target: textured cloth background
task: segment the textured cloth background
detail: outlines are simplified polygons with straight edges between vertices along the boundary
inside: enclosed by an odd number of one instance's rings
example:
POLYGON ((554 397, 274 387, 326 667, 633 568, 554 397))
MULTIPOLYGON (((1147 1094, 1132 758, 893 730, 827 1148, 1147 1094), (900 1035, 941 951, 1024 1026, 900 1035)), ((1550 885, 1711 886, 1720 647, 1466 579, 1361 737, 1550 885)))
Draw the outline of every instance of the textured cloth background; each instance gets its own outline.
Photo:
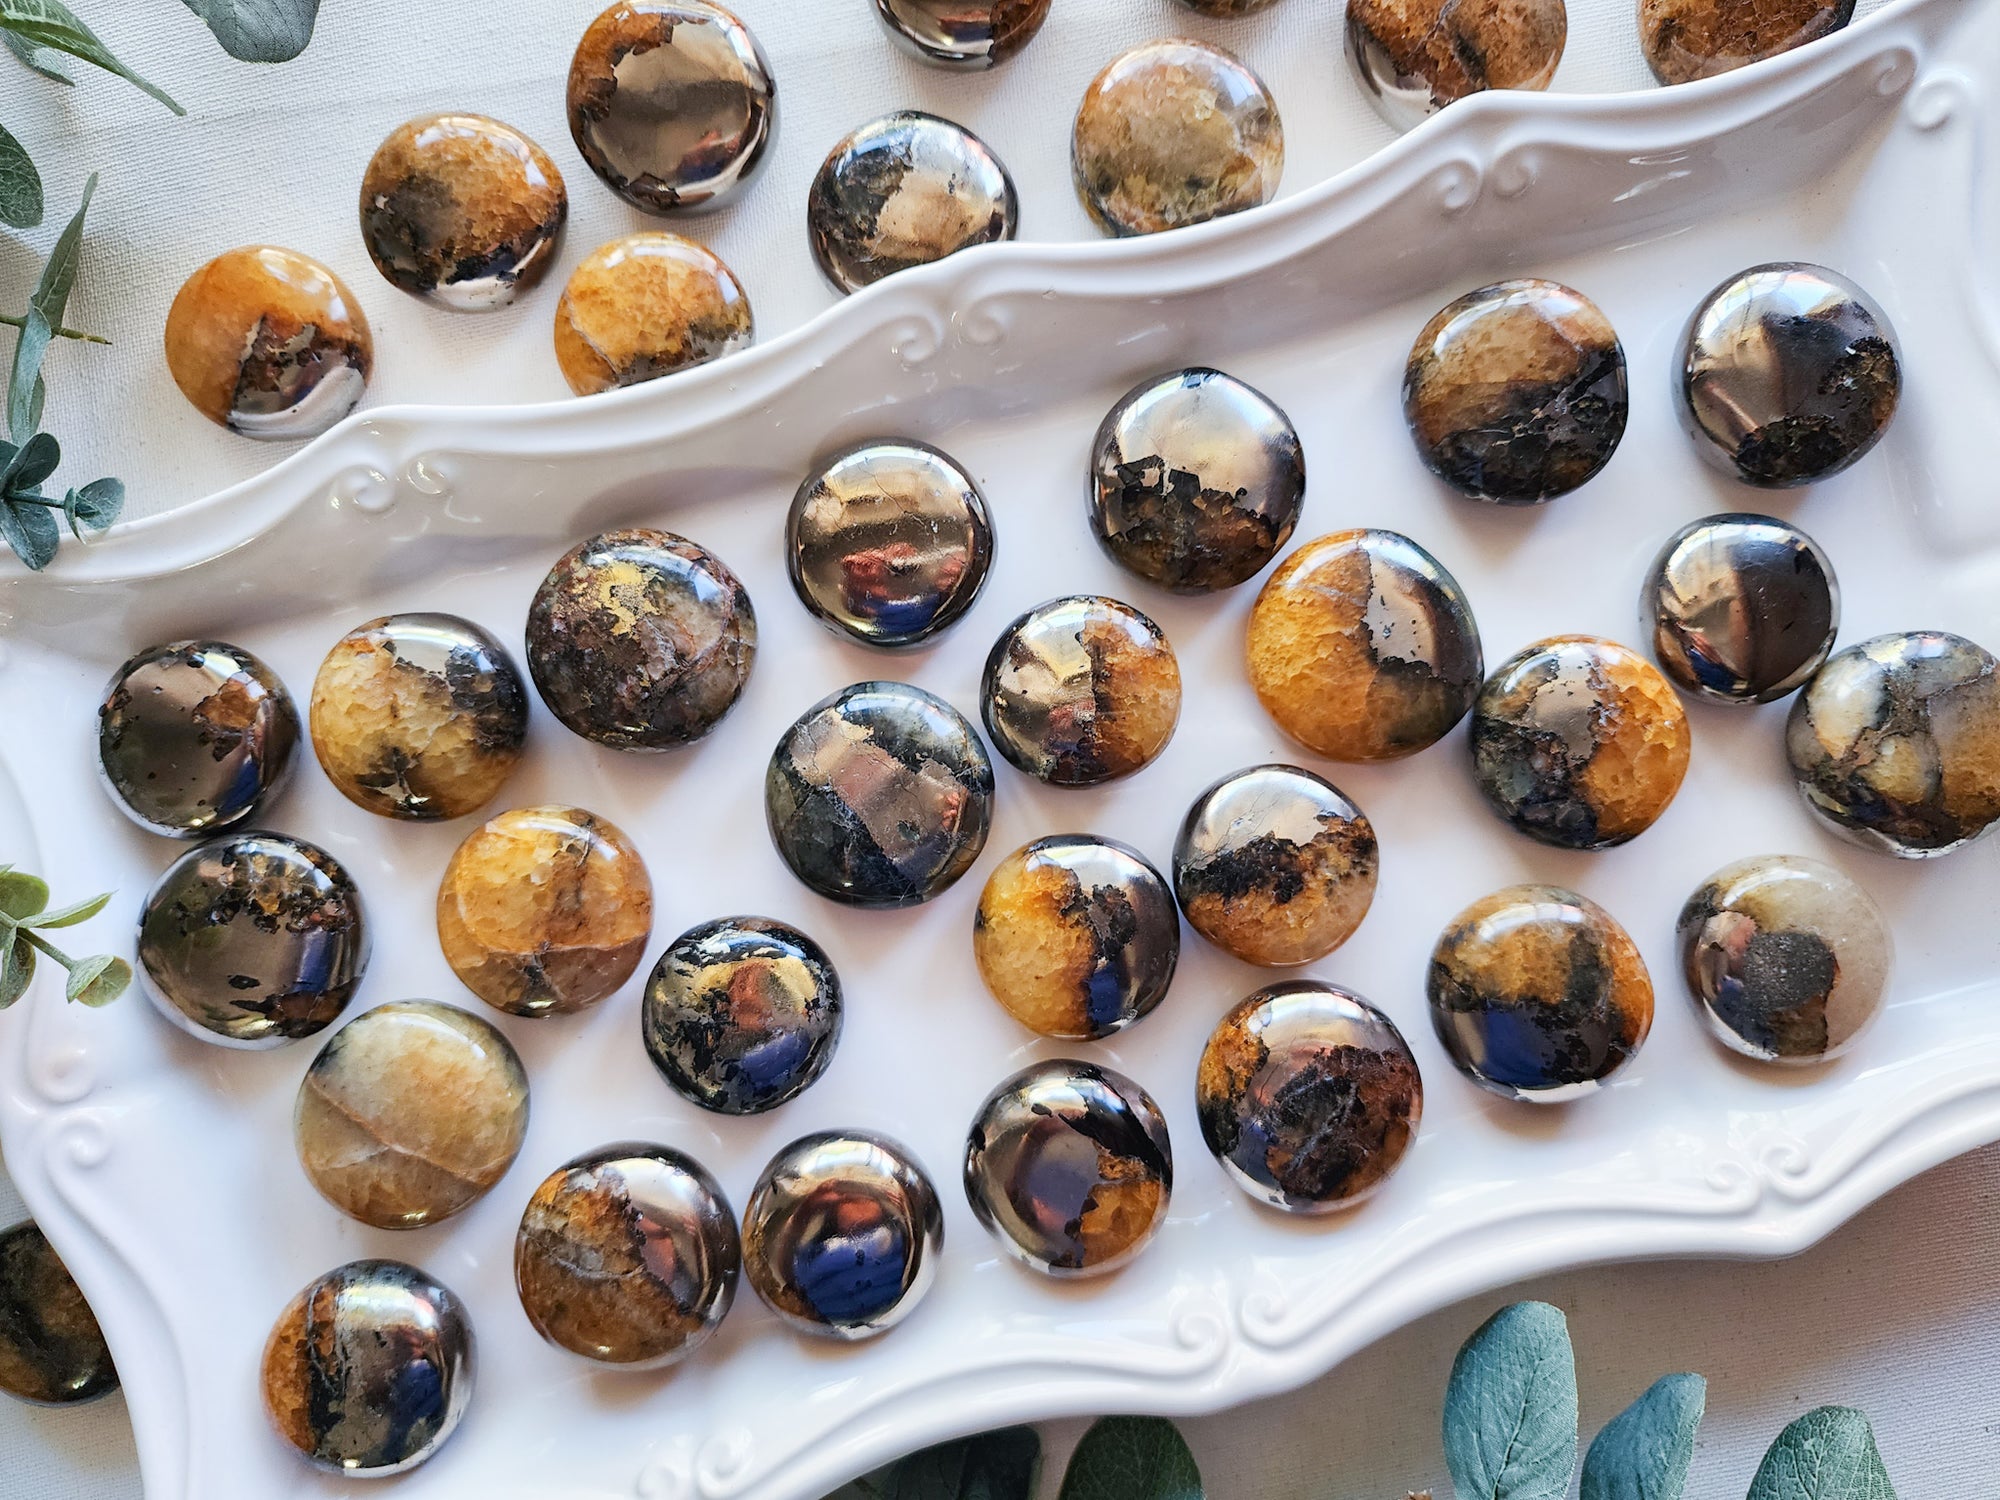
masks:
MULTIPOLYGON (((369 404, 560 399, 566 394, 548 344, 556 287, 579 258, 608 237, 652 224, 604 191, 575 154, 562 119, 562 80, 571 47, 599 0, 328 0, 313 47, 298 64, 263 70, 229 62, 174 0, 76 0, 115 51, 190 107, 180 121, 116 80, 83 73, 74 91, 46 85, 0 58, 0 120, 29 144, 48 179, 51 224, 26 242, 44 252, 92 168, 104 174, 70 322, 114 338, 110 351, 59 344, 50 356, 50 426, 66 444, 71 481, 115 472, 131 485, 133 515, 161 510, 250 476, 285 450, 228 437, 196 416, 170 384, 158 351, 164 312, 182 278, 216 252, 249 241, 285 243, 327 261, 349 282, 375 325, 379 367, 369 404), (556 157, 572 188, 571 235, 550 284, 511 311, 477 320, 435 313, 389 289, 367 263, 353 222, 360 170, 379 139, 404 118, 447 107, 495 114, 530 132, 556 157)), ((1239 1500, 1389 1500, 1444 1479, 1436 1430, 1440 1395, 1457 1343, 1508 1295, 1540 1295, 1568 1310, 1579 1351, 1586 1425, 1593 1429, 1661 1372, 1691 1367, 1711 1377, 1710 1404, 1690 1500, 1737 1500, 1775 1430, 1808 1406, 1837 1400, 1869 1411, 1904 1500, 1989 1493, 1999 1464, 2000 1148, 1950 1164, 1908 1187, 1804 1258, 1773 1265, 1710 1264, 1614 1268, 1554 1277, 1430 1317, 1296 1394, 1184 1425, 1214 1496, 1239 1500)), ((850 128, 893 107, 928 107, 980 131, 1013 170, 1022 192, 1024 239, 1085 239, 1092 233, 1068 186, 1067 132, 1088 78, 1122 47, 1173 31, 1218 40, 1238 51, 1273 84, 1288 131, 1287 193, 1310 185, 1391 139, 1345 76, 1338 0, 1287 0, 1261 17, 1210 22, 1166 0, 1058 0, 1043 36, 998 75, 963 77, 925 70, 888 48, 864 0, 738 0, 779 76, 782 117, 776 151, 738 205, 687 227, 717 248, 745 280, 766 339, 832 304, 807 254, 801 211, 807 182, 826 150, 850 128)), ((0 1400, 0 1500, 110 1500, 139 1494, 122 1400, 51 1414, 0 1400)), ((1576 90, 1648 87, 1629 0, 1571 0, 1571 40, 1556 86, 1576 90)), ((32 260, 20 242, 0 235, 0 310, 18 311, 32 282, 32 260)), ((1084 1423, 1051 1425, 1047 1491, 1084 1423)), ((0 1173, 0 1224, 22 1212, 0 1173)))

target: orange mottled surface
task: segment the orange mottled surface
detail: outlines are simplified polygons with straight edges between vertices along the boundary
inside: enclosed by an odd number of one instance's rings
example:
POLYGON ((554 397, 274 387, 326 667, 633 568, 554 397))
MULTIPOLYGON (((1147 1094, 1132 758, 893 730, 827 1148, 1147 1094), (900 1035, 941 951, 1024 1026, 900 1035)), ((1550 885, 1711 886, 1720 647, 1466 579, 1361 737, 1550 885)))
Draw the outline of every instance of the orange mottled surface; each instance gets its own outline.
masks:
POLYGON ((554 337, 557 359, 571 388, 581 396, 650 379, 716 358, 751 341, 754 329, 750 304, 737 278, 717 256, 696 243, 665 232, 644 232, 611 242, 586 257, 573 273, 555 314, 554 337))

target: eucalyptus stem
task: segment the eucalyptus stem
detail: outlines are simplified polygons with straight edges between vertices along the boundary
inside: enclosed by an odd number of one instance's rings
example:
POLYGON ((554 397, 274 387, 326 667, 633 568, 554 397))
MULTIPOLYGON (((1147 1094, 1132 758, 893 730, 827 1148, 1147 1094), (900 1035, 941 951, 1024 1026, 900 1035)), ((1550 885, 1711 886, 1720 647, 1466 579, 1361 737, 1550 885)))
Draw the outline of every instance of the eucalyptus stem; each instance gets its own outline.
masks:
POLYGON ((20 937, 32 946, 67 969, 73 969, 77 961, 55 947, 31 929, 17 927, 17 932, 20 937))
MULTIPOLYGON (((65 327, 53 329, 53 336, 109 347, 112 341, 101 336, 65 327)), ((25 327, 26 319, 22 316, 0 314, 0 325, 21 329, 25 327)))

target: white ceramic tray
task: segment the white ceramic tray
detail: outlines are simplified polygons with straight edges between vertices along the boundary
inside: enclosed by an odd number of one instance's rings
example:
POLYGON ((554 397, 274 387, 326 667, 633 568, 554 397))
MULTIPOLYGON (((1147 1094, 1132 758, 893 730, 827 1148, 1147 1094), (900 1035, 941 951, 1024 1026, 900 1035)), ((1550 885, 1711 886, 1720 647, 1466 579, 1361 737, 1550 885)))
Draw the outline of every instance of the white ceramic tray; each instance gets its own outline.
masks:
MULTIPOLYGON (((1090 828, 1165 858, 1187 801, 1218 773, 1294 752, 1258 709, 1237 662, 1251 585, 1218 599, 1169 599, 1116 572, 1084 528, 1084 455, 1098 417, 1135 378, 1190 362, 1219 363, 1273 395, 1301 427, 1312 480, 1299 540, 1347 524, 1392 525, 1431 547, 1468 587, 1493 663, 1536 636, 1578 630, 1631 638, 1640 570, 1673 527, 1711 510, 1771 507, 1811 529, 1841 569, 1845 640, 1921 625, 2000 643, 2000 524, 1989 473, 2000 384, 2000 290, 1980 213, 1991 210, 2000 5, 1901 0, 1824 44, 1729 77, 1652 96, 1472 99, 1341 178, 1264 211, 1151 242, 986 250, 892 280, 778 341, 704 370, 610 397, 529 409, 371 412, 233 492, 117 532, 34 579, 0 566, 0 857, 45 873, 63 898, 119 888, 77 945, 126 947, 140 897, 179 848, 133 830, 94 785, 92 708, 112 664, 150 639, 211 632, 251 646, 303 694, 326 647, 349 625, 392 609, 456 610, 516 641, 532 587, 567 544, 610 523, 663 523, 711 546, 742 575, 760 608, 762 653, 745 700, 706 743, 664 759, 594 750, 537 710, 529 757, 503 801, 573 800, 625 826, 650 860, 660 901, 655 948, 696 920, 748 910, 796 921, 830 949, 851 996, 847 1034, 826 1078, 773 1116, 725 1121, 685 1106, 654 1075, 637 1041, 636 984, 581 1019, 502 1023, 529 1063, 535 1112, 520 1162, 484 1203, 435 1231, 369 1232, 321 1202, 294 1164, 288 1114, 312 1044, 251 1055, 206 1047, 168 1028, 136 994, 107 1013, 74 1012, 47 979, 0 1024, 0 1128, 11 1173, 99 1312, 122 1368, 151 1500, 232 1500, 336 1493, 265 1430, 256 1360, 275 1311, 314 1274, 361 1254, 417 1260, 467 1298, 481 1338, 480 1384, 465 1426, 436 1459, 396 1484, 408 1495, 807 1500, 895 1452, 980 1427, 1067 1412, 1209 1410, 1304 1381, 1399 1324, 1480 1289, 1554 1267, 1627 1257, 1794 1252, 1909 1175, 2000 1133, 2000 840, 1929 865, 1903 865, 1832 843, 1791 795, 1779 746, 1784 707, 1733 713, 1696 706, 1693 771, 1662 823, 1627 848, 1575 855, 1533 846, 1491 817, 1472 788, 1461 735, 1399 765, 1325 769, 1371 813, 1384 845, 1380 897, 1356 938, 1311 970, 1371 995, 1403 1025, 1429 1084, 1419 1145, 1379 1199, 1333 1221, 1291 1222, 1244 1201, 1202 1149, 1190 1097, 1197 1049, 1221 1010, 1267 978, 1191 938, 1162 1011, 1090 1054, 1139 1078, 1167 1108, 1179 1167, 1171 1219, 1149 1252, 1109 1282, 1054 1286, 1001 1260, 956 1187, 963 1130, 984 1091, 1021 1063, 1066 1049, 1026 1038, 982 992, 970 961, 970 909, 993 862, 1036 834, 1090 828), (745 1290, 719 1338, 684 1370, 650 1377, 597 1374, 539 1343, 511 1292, 513 1226, 534 1182, 572 1154, 620 1137, 661 1138, 703 1157, 740 1205, 768 1154, 796 1134, 833 1125, 885 1130, 915 1148, 948 1200, 943 1274, 918 1314, 882 1341, 832 1350, 788 1336, 745 1290), (823 693, 865 676, 904 675, 969 709, 990 640, 1023 607, 1078 589, 1126 596, 1164 624, 1191 682, 1181 731, 1158 765, 1110 790, 1058 793, 1001 768, 994 836, 973 874, 931 906, 893 915, 835 909, 793 882, 766 842, 761 767, 781 728, 823 693), (1399 371, 1413 332, 1450 294, 1514 271, 1555 275, 1595 297, 1624 336, 1634 390, 1628 437, 1601 479, 1541 511, 1500 511, 1450 497, 1421 470, 1398 416, 1399 371), (1858 468, 1807 494, 1762 496, 1705 469, 1673 422, 1668 367, 1687 310, 1726 273, 1775 257, 1826 261, 1875 291, 1901 332, 1910 386, 1888 440, 1858 468), (1494 886, 1528 877, 1580 887, 1627 923, 1653 968, 1663 1004, 1651 1041, 1609 1090, 1573 1107, 1537 1111, 1487 1098, 1455 1075, 1429 1032, 1420 987, 1429 945, 1453 911, 1494 886), (1900 942, 1892 1008, 1858 1055, 1824 1071, 1777 1077, 1722 1056, 1681 1000, 1669 949, 1678 903, 1713 866, 1768 850, 1831 858, 1878 895, 1900 942), (980 604, 935 650, 890 660, 832 639, 793 600, 779 555, 782 509, 816 451, 874 433, 925 437, 966 461, 996 513, 997 565, 980 604)), ((429 917, 437 877, 467 825, 393 826, 349 806, 309 764, 266 821, 330 847, 362 882, 377 934, 360 1006, 415 995, 475 1005, 443 964, 429 917)))

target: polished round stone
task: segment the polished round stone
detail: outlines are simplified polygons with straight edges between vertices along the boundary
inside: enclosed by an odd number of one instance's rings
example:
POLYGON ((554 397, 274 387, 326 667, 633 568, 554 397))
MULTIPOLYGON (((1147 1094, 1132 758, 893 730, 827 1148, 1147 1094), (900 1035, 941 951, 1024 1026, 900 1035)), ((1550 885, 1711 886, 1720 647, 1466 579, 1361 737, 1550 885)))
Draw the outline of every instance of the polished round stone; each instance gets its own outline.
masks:
POLYGON ((709 249, 675 234, 642 231, 611 241, 586 256, 573 271, 556 309, 553 338, 558 364, 573 393, 587 395, 638 384, 712 361, 752 344, 755 324, 747 295, 731 269, 709 249))
POLYGON ((413 1266, 389 1260, 359 1260, 337 1268, 308 1285, 280 1314, 263 1352, 262 1383, 265 1406, 280 1434, 318 1468, 352 1477, 373 1478, 404 1473, 430 1458, 455 1431, 473 1395, 475 1340, 465 1306, 451 1290, 413 1266))
POLYGON ((451 819, 472 812, 495 796, 520 759, 528 724, 528 700, 520 672, 499 640, 474 623, 447 614, 413 613, 376 618, 347 633, 327 654, 316 677, 308 715, 314 749, 331 782, 353 802, 373 813, 415 821, 451 819))
POLYGON ((950 456, 912 439, 867 441, 838 452, 797 490, 786 522, 786 559, 793 586, 808 610, 831 629, 868 645, 898 649, 928 641, 962 618, 984 587, 993 555, 993 537, 987 505, 977 486, 950 456))
POLYGON ((875 0, 875 10, 893 39, 906 52, 931 65, 959 70, 981 70, 996 67, 1018 53, 1034 38, 1048 15, 1051 0, 875 0))
POLYGON ((1717 703, 1765 704, 1790 694, 1817 670, 1831 651, 1839 624, 1839 591, 1832 563, 1820 546, 1798 528, 1768 516, 1734 513, 1707 517, 1679 529, 1656 557, 1641 589, 1640 618, 1661 668, 1680 687, 1717 703))
POLYGON ((1651 1029, 1654 995, 1643 960, 1629 936, 1600 906, 1562 887, 1529 884, 1507 887, 1473 903, 1451 921, 1432 952, 1427 991, 1433 1026, 1453 1064, 1478 1086, 1506 1097, 1536 1103, 1561 1103, 1593 1092, 1637 1051, 1651 1029))
POLYGON ((224 835, 188 851, 161 876, 142 907, 137 949, 142 986, 165 1017, 200 1040, 240 1048, 268 1048, 319 1032, 338 1017, 358 987, 370 953, 369 931, 359 891, 343 866, 321 848, 277 833, 244 832, 224 835))
POLYGON ((1418 335, 1406 366, 1403 389, 1404 414, 1424 464, 1442 480, 1470 498, 1510 505, 1539 504, 1577 489, 1604 469, 1623 437, 1628 415, 1627 375, 1622 346, 1603 313, 1583 295, 1552 281, 1527 279, 1503 282, 1466 294, 1437 313, 1418 335))
POLYGON ((982 679, 981 714, 995 747, 1016 769, 1054 786, 1092 786, 1133 774, 1164 751, 1179 719, 1183 684, 1176 656, 1159 626, 1135 608, 1104 596, 1081 595, 1051 601, 1021 615, 1002 634, 989 655, 982 679))
POLYGON ((1284 136, 1276 102, 1258 75, 1224 49, 1187 39, 1167 39, 1145 44, 1121 55, 1100 72, 1087 89, 1072 128, 1072 173, 1082 204, 1100 229, 1115 236, 1146 234, 1200 223, 1261 205, 1275 196, 1284 165, 1284 136))
POLYGON ((922 689, 894 681, 856 683, 820 701, 788 729, 773 753, 766 776, 765 803, 769 828, 780 857, 804 884, 827 898, 862 908, 914 907, 940 894, 967 872, 983 848, 990 828, 994 782, 991 762, 973 727, 949 704, 922 689))
POLYGON ((1842 275, 1819 266, 1782 262, 1756 266, 1724 281, 1698 305, 1684 333, 1677 402, 1684 426, 1705 458, 1744 483, 1772 489, 1806 485, 1842 472, 1870 451, 1885 432, 1898 406, 1902 377, 1895 336, 1886 314, 1867 292, 1842 275))
POLYGON ((1845 1052, 1880 1011, 1893 959, 1893 940, 1881 910, 1860 886, 1832 866, 1798 856, 1770 855, 1736 861, 1711 875, 1686 902, 1676 923, 1679 952, 1687 986, 1711 1032, 1732 1050, 1763 1061, 1803 1065, 1829 1060, 1845 1052))
POLYGON ((289 775, 300 734, 299 717, 287 689, 266 664, 242 648, 216 641, 180 641, 148 648, 124 662, 111 679, 98 713, 99 771, 118 806, 140 826, 176 839, 201 837, 241 824, 281 789, 289 775))
POLYGON ((906 1148, 882 1136, 851 1131, 814 1133, 784 1147, 763 1170, 745 1212, 742 1241, 746 1273, 757 1295, 792 1329, 815 1336, 852 1341, 881 1334, 906 1318, 931 1288, 942 1252, 944 1224, 941 1206, 932 1182, 906 1148))
POLYGON ((1299 437, 1286 414, 1255 389, 1217 370, 1195 367, 1141 383, 1114 405, 1097 430, 1092 457, 1092 524, 1098 540, 1115 562, 1172 593, 1197 594, 1233 587, 1254 575, 1275 557, 1297 524, 1305 492, 1305 467, 1299 437))
POLYGON ((752 1116, 792 1100, 819 1079, 832 1060, 842 1030, 843 1008, 839 979, 826 952, 805 933, 778 921, 749 916, 713 920, 683 933, 665 950, 652 971, 641 1007, 642 1035, 647 1052, 670 1085, 697 1105, 722 1114, 752 1116))
POLYGON ((1926 858, 1951 852, 1982 836, 2000 816, 2000 663, 1980 646, 1947 632, 1917 631, 1878 636, 1832 655, 1792 705, 1785 739, 1792 773, 1807 805, 1835 830, 1867 848, 1905 858, 1926 858))
POLYGON ((529 1115, 528 1081, 520 1059, 503 1035, 483 1019, 451 1006, 414 1000, 380 1005, 341 1027, 323 1047, 300 1085, 294 1117, 295 1142, 301 1164, 316 1189, 340 1211, 379 1229, 414 1229, 445 1221, 483 1196, 506 1173, 521 1148, 529 1115))
POLYGON ((1203 792, 1188 813, 1175 844, 1173 860, 1175 892, 1188 921, 1204 937, 1245 962, 1274 968, 1306 964, 1340 947, 1361 923, 1374 898, 1379 861, 1378 843, 1370 820, 1339 789, 1308 771, 1290 765, 1262 765, 1227 775, 1203 792))
POLYGON ((575 1014, 614 994, 636 970, 652 933, 653 891, 646 865, 630 839, 608 820, 573 806, 545 805, 508 810, 471 832, 450 858, 435 903, 440 948, 458 978, 484 1001, 502 1011, 529 1017, 575 1014))
POLYGON ((1126 1265, 1147 1246, 1166 1217, 1173 1180, 1172 1149, 1165 1121, 1156 1103, 1137 1083, 1112 1070, 1077 1061, 1060 1059, 1033 1064, 1002 1083, 982 1104, 968 1134, 963 1183, 974 1214, 1010 1255, 1039 1272, 1065 1279, 1108 1274, 1126 1265))
POLYGON ((567 113, 572 136, 583 159, 614 192, 641 210, 657 214, 708 210, 728 200, 760 164, 775 132, 777 104, 774 79, 760 47, 733 12, 705 0, 619 0, 588 25, 571 61, 567 89, 567 113))
POLYGON ((715 1333, 732 1304, 739 1276, 739 1237, 733 1211, 716 1180, 694 1159, 666 1146, 626 1141, 578 1156, 544 1180, 529 1200, 516 1237, 514 1263, 516 1287, 529 1323, 551 1344, 598 1363, 633 1370, 664 1368, 688 1358, 715 1333))
POLYGON ((1205 1142, 1231 1178, 1263 1202, 1300 1214, 1319 1214, 1351 1206, 1376 1192, 1401 1162, 1415 1137, 1422 1114, 1423 1088, 1416 1061, 1393 1021, 1362 997, 1325 983, 1295 981, 1256 991, 1229 1011, 1211 1034, 1200 1059, 1196 1080, 1197 1114, 1205 1142))
POLYGON ((580 737, 617 749, 654 752, 676 748, 706 736, 741 697, 756 656, 758 624, 750 598, 733 572, 709 550, 670 532, 636 528, 603 533, 577 545, 555 564, 533 597, 526 626, 527 662, 539 694, 555 716, 580 737))
POLYGON ((1473 710, 1470 742, 1477 785, 1497 814, 1529 837, 1562 849, 1602 849, 1627 842, 1651 827, 1679 791, 1692 751, 1685 709, 1663 676, 1635 652, 1614 642, 1590 636, 1558 636, 1530 645, 1501 665, 1481 688, 1473 710))
POLYGON ((971 246, 1014 239, 1018 220, 1018 197, 1008 172, 984 141, 953 122, 923 112, 906 110, 877 119, 851 133, 833 148, 815 176, 808 195, 808 236, 818 267, 838 292, 853 292, 902 270, 936 261, 971 246))
POLYGON ((1663 84, 1676 84, 1719 74, 1799 47, 1844 27, 1854 16, 1856 0, 1639 0, 1638 13, 1641 47, 1652 72, 1663 84))
POLYGON ((1340 531, 1311 541, 1290 556, 1267 580, 1250 615, 1245 648, 1250 680, 1266 710, 1287 734, 1317 754, 1348 763, 1387 760, 1414 754, 1444 737, 1468 712, 1484 677, 1481 638, 1468 601, 1456 579, 1426 550, 1398 532, 1369 529, 1340 531))
POLYGON ((0 1232, 0 1392, 35 1405, 75 1405, 95 1400, 119 1386, 118 1376, 100 1326, 71 1275, 36 1224, 26 1221, 0 1232))
POLYGON ((539 145, 511 126, 479 114, 443 113, 412 120, 394 130, 377 150, 364 175, 359 203, 362 239, 379 272, 397 288, 451 311, 476 312, 505 307, 541 281, 557 258, 568 211, 566 187, 556 164, 539 145))
POLYGON ((1355 79, 1378 113, 1398 130, 1408 130, 1450 103, 1487 89, 1546 91, 1554 77, 1568 37, 1565 0, 1346 0, 1346 54, 1355 79))
POLYGON ((973 946, 978 969, 989 991, 1018 1022, 1041 1035, 1074 1040, 1102 1039, 1144 1018, 1165 998, 1179 958, 1179 917, 1167 881, 1138 851, 1112 840, 1089 835, 1057 835, 1038 839, 1006 857, 987 880, 974 917, 973 946))
POLYGON ((203 416, 240 434, 275 441, 309 438, 327 430, 350 412, 362 397, 373 363, 372 333, 358 303, 337 276, 323 264, 295 251, 261 244, 228 251, 197 270, 180 289, 168 312, 164 338, 168 370, 181 391, 203 416))

